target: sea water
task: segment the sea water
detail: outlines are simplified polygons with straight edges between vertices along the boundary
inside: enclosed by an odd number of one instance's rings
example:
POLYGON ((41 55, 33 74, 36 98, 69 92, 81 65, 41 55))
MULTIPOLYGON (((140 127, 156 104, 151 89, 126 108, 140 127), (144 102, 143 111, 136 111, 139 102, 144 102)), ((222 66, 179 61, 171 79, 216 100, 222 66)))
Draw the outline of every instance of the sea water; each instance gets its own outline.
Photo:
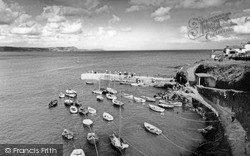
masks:
MULTIPOLYGON (((209 57, 209 51, 186 51, 136 51, 124 52, 120 51, 112 52, 105 51, 95 52, 0 52, 0 140, 0 144, 10 143, 15 144, 27 143, 30 144, 63 144, 64 150, 64 155, 68 156, 74 148, 82 148, 85 152, 87 156, 92 156, 96 155, 94 146, 88 143, 86 137, 91 130, 82 124, 82 120, 86 117, 76 114, 71 114, 68 107, 64 106, 64 99, 58 99, 58 94, 70 88, 78 92, 77 100, 85 106, 89 106, 94 108, 98 111, 96 115, 87 115, 88 118, 94 121, 92 130, 96 132, 100 139, 97 145, 98 151, 100 156, 115 156, 121 154, 111 146, 109 136, 114 132, 118 134, 118 128, 120 127, 120 134, 125 140, 129 142, 130 146, 124 153, 126 155, 143 155, 152 156, 175 155, 190 155, 202 140, 202 136, 196 129, 204 127, 204 124, 198 115, 184 108, 175 108, 172 110, 167 110, 162 114, 149 110, 148 103, 142 104, 123 98, 118 93, 118 99, 123 101, 125 104, 121 111, 121 117, 119 114, 119 108, 113 106, 110 100, 105 98, 103 102, 98 102, 90 90, 98 88, 98 81, 93 85, 86 85, 85 81, 80 79, 81 74, 93 70, 97 72, 116 71, 136 73, 136 75, 145 75, 159 77, 173 77, 178 69, 185 65, 190 64, 209 57), (143 127, 144 121, 154 125, 163 131, 163 135, 158 136, 150 133, 143 127), (73 141, 63 139, 61 134, 64 128, 71 130, 76 135, 73 141), (114 115, 114 122, 109 122, 103 120, 102 115, 104 111, 114 115), (55 99, 59 100, 58 106, 54 108, 48 109, 48 103, 55 99)), ((152 96, 165 90, 151 87, 136 87, 121 85, 117 82, 101 81, 101 87, 104 88, 110 86, 117 90, 132 94, 136 96, 152 96)))

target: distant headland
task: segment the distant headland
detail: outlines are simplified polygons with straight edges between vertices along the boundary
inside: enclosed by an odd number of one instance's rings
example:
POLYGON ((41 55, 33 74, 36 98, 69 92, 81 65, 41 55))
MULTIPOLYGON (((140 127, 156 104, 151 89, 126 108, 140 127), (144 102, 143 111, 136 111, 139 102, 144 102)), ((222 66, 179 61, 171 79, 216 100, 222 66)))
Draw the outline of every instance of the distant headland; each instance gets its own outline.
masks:
POLYGON ((78 48, 73 46, 67 47, 22 47, 6 46, 0 46, 0 52, 20 52, 18 51, 25 52, 23 51, 30 52, 47 52, 45 51, 50 52, 73 52, 90 51, 103 51, 103 49, 78 49, 78 48))

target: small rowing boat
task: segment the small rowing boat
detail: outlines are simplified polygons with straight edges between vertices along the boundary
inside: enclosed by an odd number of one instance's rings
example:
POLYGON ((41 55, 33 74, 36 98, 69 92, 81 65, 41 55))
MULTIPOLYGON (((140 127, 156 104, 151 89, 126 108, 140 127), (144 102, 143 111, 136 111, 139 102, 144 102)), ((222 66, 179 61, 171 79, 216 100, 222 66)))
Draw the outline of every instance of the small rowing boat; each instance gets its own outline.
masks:
POLYGON ((73 101, 69 99, 66 99, 64 102, 64 103, 66 106, 70 106, 73 105, 73 101))
POLYGON ((58 100, 54 100, 49 103, 49 108, 57 106, 58 102, 58 100))
POLYGON ((88 133, 87 136, 87 140, 89 143, 94 145, 94 144, 98 143, 99 139, 99 137, 94 133, 88 133))
POLYGON ((107 87, 107 89, 106 89, 109 93, 113 94, 117 94, 117 90, 113 89, 114 88, 107 87))
POLYGON ((161 112, 162 113, 166 110, 158 106, 149 104, 149 108, 157 112, 161 112))
POLYGON ((180 102, 170 102, 170 104, 174 105, 176 107, 182 107, 182 103, 180 102))
POLYGON ((103 101, 104 99, 102 95, 97 95, 99 96, 96 96, 97 101, 103 101))
POLYGON ((83 122, 84 125, 89 126, 93 124, 93 121, 90 119, 84 119, 83 122))
POLYGON ((100 96, 103 92, 104 91, 97 89, 99 90, 92 90, 92 93, 96 94, 100 94, 100 96))
POLYGON ((169 104, 159 103, 158 106, 165 108, 170 109, 174 108, 174 105, 169 104))
POLYGON ((59 93, 59 98, 65 98, 65 94, 63 93, 59 93))
POLYGON ((70 111, 72 114, 76 114, 78 111, 77 107, 75 106, 70 106, 70 111))
POLYGON ((88 108, 86 107, 81 106, 79 109, 79 114, 86 115, 89 113, 88 108))
POLYGON ((125 142, 122 138, 118 138, 115 134, 112 134, 110 137, 111 143, 114 147, 121 151, 128 148, 130 146, 126 143, 125 142))
POLYGON ((81 149, 74 149, 70 155, 71 156, 85 156, 85 154, 83 150, 81 149))
POLYGON ((94 82, 86 81, 86 84, 89 85, 94 85, 94 82))
POLYGON ((107 93, 109 94, 106 94, 107 99, 111 100, 116 99, 118 98, 114 95, 112 94, 107 93))
POLYGON ((73 136, 73 132, 69 131, 71 130, 64 129, 62 133, 62 136, 70 140, 71 139, 73 139, 74 135, 73 136))
POLYGON ((155 102, 156 100, 156 99, 152 97, 142 96, 140 97, 144 99, 147 101, 151 102, 155 102))
POLYGON ((77 96, 77 92, 75 90, 69 89, 67 91, 66 89, 66 94, 64 95, 68 97, 75 98, 77 96))
POLYGON ((103 118, 108 121, 112 121, 114 119, 112 115, 106 112, 103 113, 103 118))
POLYGON ((122 93, 122 97, 132 100, 133 100, 133 98, 134 96, 130 94, 124 93, 122 93))
POLYGON ((119 101, 115 99, 113 99, 112 102, 114 106, 123 106, 125 104, 121 101, 119 101))
POLYGON ((144 126, 149 132, 159 135, 162 133, 162 130, 161 130, 153 125, 150 124, 146 122, 144 122, 144 126))
POLYGON ((144 99, 139 97, 135 97, 135 95, 133 98, 135 102, 141 103, 145 103, 147 101, 144 99))
POLYGON ((88 107, 88 109, 89 113, 94 114, 96 114, 96 109, 92 108, 93 107, 88 107))

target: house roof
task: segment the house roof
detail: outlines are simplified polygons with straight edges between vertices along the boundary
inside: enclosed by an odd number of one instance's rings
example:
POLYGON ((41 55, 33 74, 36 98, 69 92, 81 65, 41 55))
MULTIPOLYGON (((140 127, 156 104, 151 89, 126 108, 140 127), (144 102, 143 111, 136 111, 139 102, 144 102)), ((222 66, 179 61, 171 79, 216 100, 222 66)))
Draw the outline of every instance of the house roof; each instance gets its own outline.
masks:
POLYGON ((209 77, 216 78, 214 76, 206 73, 196 73, 195 75, 199 77, 209 77))

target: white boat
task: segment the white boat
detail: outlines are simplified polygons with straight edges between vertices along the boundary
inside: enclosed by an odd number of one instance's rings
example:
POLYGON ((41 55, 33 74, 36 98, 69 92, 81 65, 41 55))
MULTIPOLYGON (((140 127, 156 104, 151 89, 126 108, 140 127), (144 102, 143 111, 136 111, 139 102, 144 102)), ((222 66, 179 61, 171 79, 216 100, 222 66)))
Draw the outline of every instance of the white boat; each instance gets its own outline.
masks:
POLYGON ((70 140, 71 139, 73 139, 74 135, 72 134, 74 133, 66 129, 64 129, 62 133, 62 136, 70 140))
POLYGON ((76 114, 78 111, 77 107, 75 106, 70 106, 70 111, 72 114, 76 114))
POLYGON ((98 89, 92 90, 92 93, 97 94, 103 94, 103 92, 100 88, 100 80, 99 78, 98 89))
POLYGON ((120 133, 121 129, 121 107, 119 107, 119 133, 118 138, 114 133, 108 138, 110 138, 111 144, 112 145, 116 148, 121 151, 126 149, 130 146, 121 138, 121 131, 120 133))
POLYGON ((106 89, 109 93, 113 94, 117 94, 117 90, 113 89, 114 88, 107 87, 106 89))
POLYGON ((59 98, 65 98, 65 94, 63 93, 59 93, 59 98))
POLYGON ((97 97, 96 95, 96 99, 99 101, 103 101, 104 99, 102 95, 98 95, 97 97))
POLYGON ((159 103, 164 104, 170 104, 170 102, 165 100, 159 100, 159 103))
POLYGON ((128 148, 129 146, 123 139, 118 137, 114 134, 113 133, 110 137, 111 143, 113 146, 121 151, 128 148))
POLYGON ((112 100, 113 105, 118 106, 123 106, 125 104, 123 102, 115 99, 112 100))
POLYGON ((137 83, 130 83, 131 86, 139 86, 141 84, 137 83))
POLYGON ((93 124, 93 121, 90 119, 84 119, 83 122, 83 124, 89 126, 93 124))
POLYGON ((156 100, 156 99, 152 97, 142 96, 140 97, 144 99, 147 101, 151 102, 155 102, 156 100))
POLYGON ((71 156, 86 156, 83 150, 81 149, 74 149, 70 155, 71 156))
POLYGON ((65 93, 70 94, 77 94, 77 92, 75 90, 69 89, 65 91, 67 92, 65 93))
POLYGON ((108 121, 112 121, 114 119, 112 115, 106 112, 103 113, 103 118, 108 121))
POLYGON ((94 85, 94 82, 86 81, 86 84, 89 85, 94 85))
POLYGON ((92 90, 92 93, 96 94, 100 94, 100 95, 104 92, 101 90, 92 90))
POLYGON ((88 109, 89 113, 94 114, 96 114, 96 109, 92 108, 93 107, 88 107, 88 109))
POLYGON ((124 94, 123 92, 122 97, 132 100, 133 100, 133 95, 125 93, 124 94))
POLYGON ((161 112, 161 113, 165 111, 166 110, 158 106, 149 104, 149 108, 157 112, 161 112))
POLYGON ((144 99, 139 97, 135 97, 135 95, 133 98, 135 102, 141 103, 145 103, 147 101, 144 99))
POLYGON ((96 133, 91 132, 93 133, 88 133, 87 136, 87 140, 89 143, 94 145, 94 144, 98 143, 99 139, 99 138, 96 134, 96 133))
POLYGON ((64 102, 65 105, 68 106, 73 105, 73 101, 69 99, 66 99, 64 102))
POLYGON ((174 108, 174 105, 169 104, 159 103, 158 106, 165 108, 170 109, 174 108))
POLYGON ((170 104, 174 105, 176 107, 182 107, 182 102, 170 102, 170 104))
POLYGON ((116 99, 118 98, 114 95, 112 94, 106 94, 107 99, 111 100, 116 99))
POLYGON ((149 132, 159 135, 162 133, 162 130, 161 130, 153 125, 150 124, 146 122, 144 122, 144 126, 149 132))

